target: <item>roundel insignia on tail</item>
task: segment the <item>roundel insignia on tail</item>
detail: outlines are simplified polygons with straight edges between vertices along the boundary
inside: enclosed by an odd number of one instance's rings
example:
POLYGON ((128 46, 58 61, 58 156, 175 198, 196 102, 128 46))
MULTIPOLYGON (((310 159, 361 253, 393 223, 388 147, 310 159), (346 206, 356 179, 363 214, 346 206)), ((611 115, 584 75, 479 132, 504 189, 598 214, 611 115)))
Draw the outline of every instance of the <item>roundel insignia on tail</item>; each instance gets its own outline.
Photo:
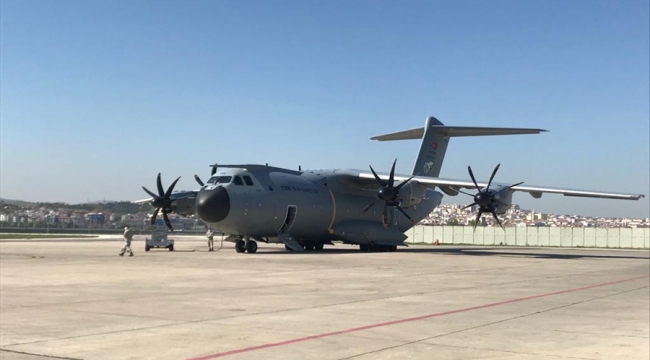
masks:
POLYGON ((437 142, 433 142, 431 146, 431 147, 433 150, 437 150, 438 144, 437 146, 437 142))

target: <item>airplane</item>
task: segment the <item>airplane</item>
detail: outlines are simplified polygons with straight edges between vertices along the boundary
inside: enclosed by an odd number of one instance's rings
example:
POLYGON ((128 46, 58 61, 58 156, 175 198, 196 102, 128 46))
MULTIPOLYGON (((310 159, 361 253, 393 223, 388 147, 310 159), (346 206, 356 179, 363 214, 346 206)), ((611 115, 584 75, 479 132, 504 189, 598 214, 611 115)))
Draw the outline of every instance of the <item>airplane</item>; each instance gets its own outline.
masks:
POLYGON ((535 198, 540 198, 544 192, 569 196, 632 200, 639 200, 645 196, 640 194, 565 189, 527 185, 522 182, 512 183, 500 183, 492 182, 500 166, 495 167, 488 181, 477 181, 469 165, 468 170, 471 180, 444 179, 439 176, 449 141, 453 137, 536 134, 548 131, 540 129, 447 126, 434 117, 428 117, 423 127, 372 137, 371 140, 386 141, 421 139, 421 144, 411 175, 395 174, 396 159, 389 173, 378 173, 370 166, 368 171, 349 169, 315 170, 294 170, 258 164, 231 165, 213 164, 209 180, 204 183, 198 175, 193 176, 200 186, 199 190, 174 191, 178 178, 164 191, 159 172, 157 178, 157 194, 142 187, 152 197, 138 202, 149 202, 155 209, 150 221, 154 224, 158 213, 162 212, 165 224, 173 231, 167 215, 173 212, 186 216, 196 215, 209 226, 229 236, 226 240, 235 243, 235 250, 240 253, 256 253, 258 241, 269 243, 283 243, 288 251, 319 251, 336 241, 359 246, 361 251, 396 251, 397 246, 405 246, 405 232, 430 214, 441 202, 444 195, 455 196, 462 193, 473 197, 473 203, 466 207, 477 206, 478 212, 474 228, 483 214, 491 214, 503 229, 499 216, 511 207, 513 192, 526 192, 535 198))

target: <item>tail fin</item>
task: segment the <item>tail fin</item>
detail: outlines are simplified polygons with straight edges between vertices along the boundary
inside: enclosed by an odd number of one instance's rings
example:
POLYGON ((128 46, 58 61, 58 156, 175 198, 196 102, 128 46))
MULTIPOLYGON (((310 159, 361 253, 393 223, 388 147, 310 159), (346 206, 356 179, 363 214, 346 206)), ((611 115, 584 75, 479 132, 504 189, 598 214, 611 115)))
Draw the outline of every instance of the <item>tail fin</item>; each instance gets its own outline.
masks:
POLYGON ((438 177, 440 172, 449 141, 450 137, 477 136, 505 135, 526 134, 536 134, 547 131, 540 129, 518 128, 463 127, 446 126, 436 118, 432 117, 428 117, 425 123, 425 127, 413 129, 372 137, 371 140, 386 141, 416 139, 422 139, 419 153, 416 159, 412 173, 414 175, 438 177))

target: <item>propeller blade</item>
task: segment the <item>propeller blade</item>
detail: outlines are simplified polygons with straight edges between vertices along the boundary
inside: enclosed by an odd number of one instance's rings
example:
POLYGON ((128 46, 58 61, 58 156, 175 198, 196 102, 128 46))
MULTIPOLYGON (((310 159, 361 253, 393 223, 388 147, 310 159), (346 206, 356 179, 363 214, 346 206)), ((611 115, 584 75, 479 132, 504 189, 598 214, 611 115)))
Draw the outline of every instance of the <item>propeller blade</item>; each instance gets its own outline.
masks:
POLYGON ((195 173, 194 178, 200 186, 204 186, 204 184, 197 174, 196 175, 195 173))
POLYGON ((389 177, 388 187, 392 187, 393 186, 394 178, 395 169, 396 163, 396 158, 393 164, 390 172, 389 177))
POLYGON ((362 212, 363 213, 367 212, 374 204, 381 200, 382 199, 378 198, 371 203, 365 208, 364 209, 362 212))
POLYGON ((475 221, 474 228, 474 232, 480 219, 483 213, 483 210, 481 209, 479 209, 477 217, 475 221))
POLYGON ((396 207, 405 217, 411 221, 413 221, 413 219, 398 205, 396 205, 396 207))
POLYGON ((161 181, 161 175, 162 174, 158 173, 157 178, 157 187, 159 194, 160 197, 164 197, 165 191, 164 193, 163 187, 161 181))
POLYGON ((157 218, 158 213, 160 209, 161 208, 156 208, 150 220, 150 225, 153 226, 154 226, 156 218, 157 218))
POLYGON ((461 190, 458 190, 458 192, 466 195, 474 197, 475 196, 474 194, 470 194, 461 190))
POLYGON ((493 171, 489 180, 488 185, 487 184, 486 190, 488 190, 494 177, 500 166, 500 164, 498 164, 493 171))
POLYGON ((498 217, 494 211, 491 212, 493 216, 502 229, 505 231, 504 227, 503 226, 498 217))
POLYGON ((170 186, 165 194, 165 198, 168 199, 169 199, 172 192, 177 182, 181 177, 179 176, 170 186))
POLYGON ((165 223, 170 230, 171 231, 173 231, 173 229, 170 222, 168 217, 167 216, 167 212, 163 211, 163 216, 165 223))
POLYGON ((156 195, 143 186, 142 187, 145 192, 146 192, 155 199, 159 197, 160 196, 156 195))
POLYGON ((385 228, 388 228, 388 216, 387 209, 388 211, 388 206, 385 202, 384 205, 382 218, 382 222, 385 228))
POLYGON ((507 188, 511 188, 517 186, 518 186, 524 183, 523 181, 518 183, 508 186, 510 187, 507 188))
POLYGON ((468 171, 472 180, 476 187, 478 191, 482 191, 481 190, 476 181, 470 166, 468 166, 468 171))
POLYGON ((376 173, 372 167, 373 166, 369 166, 371 171, 373 174, 375 178, 380 185, 380 186, 384 187, 386 186, 376 173))
POLYGON ((465 209, 471 207, 478 204, 475 203, 475 202, 471 204, 464 207, 462 208, 465 209))
POLYGON ((502 189, 495 193, 495 195, 499 194, 505 190, 508 190, 512 188, 513 187, 523 184, 525 182, 521 182, 514 184, 507 187, 502 188, 502 189))
POLYGON ((417 175, 412 175, 411 177, 401 183, 396 187, 395 188, 396 191, 400 191, 398 190, 400 189, 407 183, 417 175))

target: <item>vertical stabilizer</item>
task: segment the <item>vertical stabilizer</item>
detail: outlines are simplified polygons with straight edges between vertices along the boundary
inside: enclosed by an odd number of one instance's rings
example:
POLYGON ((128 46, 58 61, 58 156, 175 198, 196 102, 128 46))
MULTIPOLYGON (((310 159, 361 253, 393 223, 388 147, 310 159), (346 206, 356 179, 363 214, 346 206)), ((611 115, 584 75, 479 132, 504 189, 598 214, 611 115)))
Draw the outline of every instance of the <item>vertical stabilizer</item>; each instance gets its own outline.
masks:
POLYGON ((443 126, 444 124, 434 117, 428 117, 425 123, 424 130, 418 155, 416 159, 412 173, 414 175, 435 177, 439 176, 444 158, 450 138, 445 132, 438 132, 435 126, 443 126))

